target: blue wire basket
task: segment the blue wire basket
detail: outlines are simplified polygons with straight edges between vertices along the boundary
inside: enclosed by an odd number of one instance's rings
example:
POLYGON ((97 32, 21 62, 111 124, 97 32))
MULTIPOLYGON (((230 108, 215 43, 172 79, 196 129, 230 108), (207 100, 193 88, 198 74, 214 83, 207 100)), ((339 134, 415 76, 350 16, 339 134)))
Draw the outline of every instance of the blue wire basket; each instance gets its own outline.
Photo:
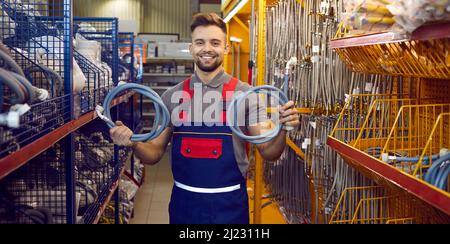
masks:
MULTIPOLYGON (((64 124, 72 119, 72 101, 71 97, 72 89, 72 39, 71 8, 72 4, 70 0, 55 0, 45 4, 38 2, 21 3, 15 0, 2 0, 0 4, 0 10, 3 17, 0 23, 0 40, 7 45, 11 56, 21 68, 30 82, 35 86, 48 91, 50 98, 46 101, 30 104, 31 109, 25 114, 21 116, 20 128, 16 129, 1 126, 0 141, 0 159, 13 152, 33 142, 64 124)), ((0 113, 8 111, 10 106, 4 98, 12 95, 11 91, 0 83, 0 113)))

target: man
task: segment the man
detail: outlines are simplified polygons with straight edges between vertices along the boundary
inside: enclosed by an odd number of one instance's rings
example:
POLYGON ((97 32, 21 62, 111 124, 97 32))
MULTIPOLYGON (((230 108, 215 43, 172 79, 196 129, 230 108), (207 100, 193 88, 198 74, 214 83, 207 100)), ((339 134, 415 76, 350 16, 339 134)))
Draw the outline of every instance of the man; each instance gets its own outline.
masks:
MULTIPOLYGON (((170 140, 172 144, 171 161, 175 184, 173 188, 169 209, 170 223, 179 224, 194 224, 221 223, 244 224, 249 223, 248 196, 247 196, 245 175, 248 165, 248 161, 245 148, 245 142, 232 133, 229 127, 224 124, 208 124, 203 121, 198 122, 207 116, 195 114, 200 108, 200 113, 207 113, 206 105, 212 98, 207 99, 208 94, 218 94, 221 102, 229 102, 234 92, 249 90, 250 86, 224 73, 222 65, 224 56, 230 50, 226 40, 227 34, 226 25, 221 18, 214 14, 197 14, 194 18, 191 28, 192 42, 190 46, 190 50, 196 65, 196 72, 191 78, 175 86, 164 93, 162 98, 171 113, 172 124, 157 138, 152 141, 133 143, 129 140, 133 133, 118 120, 116 127, 110 130, 111 137, 115 144, 133 147, 136 156, 145 164, 156 164, 163 156, 170 140)), ((282 130, 280 134, 267 143, 256 145, 264 160, 275 160, 280 157, 285 147, 286 131, 282 130)), ((297 127, 299 123, 299 117, 293 102, 289 102, 280 108, 281 118, 279 122, 284 126, 297 127)), ((267 123, 259 123, 255 120, 250 119, 246 131, 252 135, 259 135, 269 128, 267 123)), ((254 111, 263 108, 262 112, 266 114, 264 106, 248 106, 244 109, 254 111)), ((218 117, 220 122, 225 122, 225 112, 220 112, 218 117)))

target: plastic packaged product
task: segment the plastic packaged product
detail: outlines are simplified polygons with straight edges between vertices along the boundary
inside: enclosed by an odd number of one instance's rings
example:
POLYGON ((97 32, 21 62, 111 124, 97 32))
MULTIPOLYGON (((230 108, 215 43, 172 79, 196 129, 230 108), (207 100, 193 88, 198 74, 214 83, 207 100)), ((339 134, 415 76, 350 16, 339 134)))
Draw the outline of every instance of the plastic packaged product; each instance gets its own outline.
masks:
POLYGON ((345 6, 346 14, 344 14, 344 22, 349 30, 349 34, 357 35, 378 32, 390 31, 392 27, 395 22, 393 16, 387 8, 386 4, 390 2, 386 0, 350 0, 345 2, 345 6))
POLYGON ((16 34, 15 33, 16 24, 2 8, 0 4, 0 23, 2 23, 2 28, 0 28, 0 39, 5 39, 11 37, 12 37, 16 34))
POLYGON ((391 4, 387 5, 387 7, 394 16, 396 23, 403 31, 407 33, 411 33, 419 27, 425 24, 433 22, 443 22, 450 21, 450 0, 393 0, 391 4))
POLYGON ((101 45, 99 42, 85 39, 83 36, 77 33, 76 36, 76 44, 75 48, 79 53, 92 62, 97 64, 101 62, 101 45))
MULTIPOLYGON (((64 66, 63 61, 64 55, 63 42, 58 37, 50 36, 43 36, 41 37, 34 38, 25 46, 30 47, 28 51, 31 59, 35 60, 43 64, 57 72, 62 75, 64 72, 64 66)), ((75 59, 73 57, 73 83, 72 88, 75 93, 81 92, 85 85, 87 80, 81 69, 75 59)))

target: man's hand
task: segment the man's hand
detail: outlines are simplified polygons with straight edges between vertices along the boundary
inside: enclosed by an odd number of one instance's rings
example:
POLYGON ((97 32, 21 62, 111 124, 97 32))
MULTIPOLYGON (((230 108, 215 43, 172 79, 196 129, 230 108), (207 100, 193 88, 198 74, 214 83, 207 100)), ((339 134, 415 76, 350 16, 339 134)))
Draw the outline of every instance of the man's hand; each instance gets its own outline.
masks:
POLYGON ((284 125, 286 127, 291 127, 296 128, 298 127, 300 123, 299 118, 299 114, 297 110, 294 106, 295 105, 293 101, 290 101, 283 106, 282 105, 279 111, 280 113, 280 123, 284 125))
POLYGON ((113 141, 114 144, 121 146, 131 146, 134 144, 133 143, 130 139, 133 134, 133 132, 126 126, 120 121, 116 121, 116 127, 111 128, 110 131, 110 136, 113 141))

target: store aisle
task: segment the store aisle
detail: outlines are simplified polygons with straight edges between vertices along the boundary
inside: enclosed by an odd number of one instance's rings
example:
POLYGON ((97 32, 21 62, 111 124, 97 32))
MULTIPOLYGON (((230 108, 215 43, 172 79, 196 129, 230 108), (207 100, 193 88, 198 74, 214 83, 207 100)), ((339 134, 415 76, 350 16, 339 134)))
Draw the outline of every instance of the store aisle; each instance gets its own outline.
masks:
POLYGON ((169 157, 169 153, 166 153, 162 160, 157 164, 153 166, 147 165, 145 167, 145 181, 143 185, 139 190, 136 196, 134 217, 130 221, 131 224, 168 224, 169 222, 168 208, 173 182, 173 178, 171 172, 169 157))

